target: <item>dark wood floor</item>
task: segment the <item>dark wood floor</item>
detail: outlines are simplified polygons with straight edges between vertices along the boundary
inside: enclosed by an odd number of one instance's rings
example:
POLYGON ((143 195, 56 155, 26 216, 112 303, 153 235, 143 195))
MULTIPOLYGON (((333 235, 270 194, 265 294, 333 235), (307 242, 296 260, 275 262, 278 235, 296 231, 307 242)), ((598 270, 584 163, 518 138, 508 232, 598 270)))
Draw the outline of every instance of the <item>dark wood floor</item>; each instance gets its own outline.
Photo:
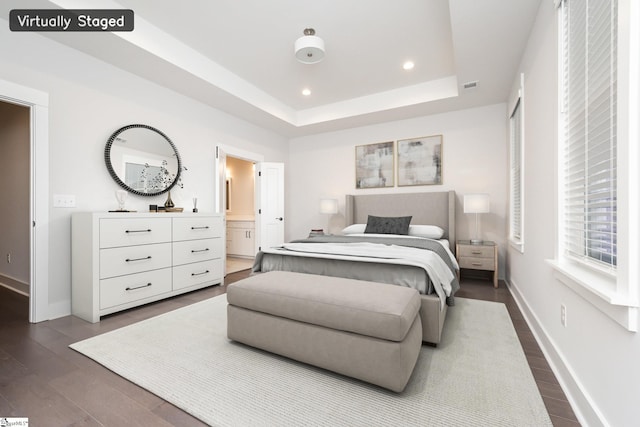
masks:
MULTIPOLYGON (((28 417, 31 426, 119 426, 123 425, 158 426, 201 426, 205 424, 172 405, 104 368, 100 365, 68 348, 71 343, 115 329, 226 292, 226 287, 216 286, 102 318, 100 323, 92 324, 71 316, 36 324, 28 323, 28 298, 0 287, 0 417, 28 417)), ((487 280, 464 279, 458 296, 505 303, 510 314, 542 396, 555 426, 575 426, 579 425, 566 398, 512 297, 503 283, 495 290, 487 280)), ((227 275, 226 284, 232 283, 246 276, 248 271, 227 275)))

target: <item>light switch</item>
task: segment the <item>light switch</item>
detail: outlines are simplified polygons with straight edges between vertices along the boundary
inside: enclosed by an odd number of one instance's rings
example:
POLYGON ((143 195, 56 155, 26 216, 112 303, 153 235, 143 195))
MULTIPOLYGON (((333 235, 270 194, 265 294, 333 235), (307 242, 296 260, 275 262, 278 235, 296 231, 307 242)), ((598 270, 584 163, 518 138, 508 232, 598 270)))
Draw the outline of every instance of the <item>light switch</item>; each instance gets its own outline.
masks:
POLYGON ((62 208, 72 208, 76 207, 76 204, 75 195, 54 195, 53 198, 53 207, 62 208))

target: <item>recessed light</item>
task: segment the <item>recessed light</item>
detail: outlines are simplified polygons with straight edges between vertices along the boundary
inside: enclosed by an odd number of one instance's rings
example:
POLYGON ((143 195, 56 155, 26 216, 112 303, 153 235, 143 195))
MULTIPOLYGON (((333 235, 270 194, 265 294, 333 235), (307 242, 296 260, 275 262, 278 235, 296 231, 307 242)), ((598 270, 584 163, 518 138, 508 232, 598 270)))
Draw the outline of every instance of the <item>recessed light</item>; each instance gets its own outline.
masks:
POLYGON ((403 65, 403 69, 406 70, 410 70, 414 68, 415 64, 411 61, 406 61, 403 65))
POLYGON ((305 96, 309 96, 311 93, 310 89, 306 88, 305 87, 302 91, 302 94, 305 96))

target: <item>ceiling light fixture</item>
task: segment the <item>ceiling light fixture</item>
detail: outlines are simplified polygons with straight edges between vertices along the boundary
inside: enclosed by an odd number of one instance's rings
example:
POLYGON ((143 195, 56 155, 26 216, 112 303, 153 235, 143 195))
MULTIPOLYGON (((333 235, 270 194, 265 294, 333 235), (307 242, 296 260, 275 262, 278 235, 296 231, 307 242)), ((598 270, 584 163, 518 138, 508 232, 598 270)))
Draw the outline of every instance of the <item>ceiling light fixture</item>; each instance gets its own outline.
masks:
POLYGON ((296 59, 301 62, 307 64, 313 64, 321 61, 325 55, 325 45, 323 40, 317 36, 315 36, 315 30, 312 28, 306 28, 303 32, 304 36, 296 40, 294 46, 296 59))
POLYGON ((409 70, 413 69, 415 64, 411 61, 408 61, 403 64, 403 69, 405 70, 409 70))
POLYGON ((310 89, 306 88, 305 87, 302 91, 302 95, 307 96, 309 96, 311 93, 310 89))

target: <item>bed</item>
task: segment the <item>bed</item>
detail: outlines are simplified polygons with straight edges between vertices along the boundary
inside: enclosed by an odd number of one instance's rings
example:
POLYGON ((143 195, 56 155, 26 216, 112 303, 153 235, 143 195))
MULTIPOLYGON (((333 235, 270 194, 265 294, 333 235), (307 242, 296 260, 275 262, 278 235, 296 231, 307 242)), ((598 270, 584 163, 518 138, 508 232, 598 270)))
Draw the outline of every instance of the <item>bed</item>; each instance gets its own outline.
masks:
POLYGON ((276 248, 265 248, 258 253, 252 269, 254 273, 273 271, 287 271, 366 280, 416 288, 421 295, 421 315, 423 330, 423 341, 433 344, 439 344, 448 306, 453 305, 455 293, 459 287, 457 278, 458 266, 453 253, 455 246, 455 191, 422 193, 347 195, 345 202, 345 219, 347 235, 327 236, 317 236, 293 241, 276 248), (361 233, 371 216, 385 219, 411 216, 410 236, 404 235, 361 233), (420 233, 412 233, 413 228, 422 233, 426 226, 441 230, 442 235, 426 237, 420 233))

